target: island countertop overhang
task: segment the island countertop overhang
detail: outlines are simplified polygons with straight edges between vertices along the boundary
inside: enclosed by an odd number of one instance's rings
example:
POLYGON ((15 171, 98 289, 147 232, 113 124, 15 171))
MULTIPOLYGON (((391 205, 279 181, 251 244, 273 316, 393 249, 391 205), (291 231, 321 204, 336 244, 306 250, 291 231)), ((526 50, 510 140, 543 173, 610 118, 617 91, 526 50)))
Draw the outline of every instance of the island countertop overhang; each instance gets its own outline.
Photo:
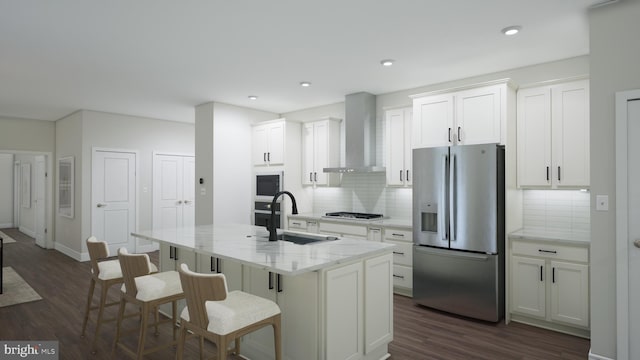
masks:
POLYGON ((263 269, 285 275, 293 276, 332 267, 336 265, 391 252, 395 245, 364 240, 346 238, 330 241, 324 241, 311 244, 300 245, 284 241, 268 241, 268 232, 265 228, 251 225, 237 224, 226 224, 222 225, 204 225, 143 231, 132 233, 134 237, 192 250, 198 253, 238 262, 245 265, 263 269))

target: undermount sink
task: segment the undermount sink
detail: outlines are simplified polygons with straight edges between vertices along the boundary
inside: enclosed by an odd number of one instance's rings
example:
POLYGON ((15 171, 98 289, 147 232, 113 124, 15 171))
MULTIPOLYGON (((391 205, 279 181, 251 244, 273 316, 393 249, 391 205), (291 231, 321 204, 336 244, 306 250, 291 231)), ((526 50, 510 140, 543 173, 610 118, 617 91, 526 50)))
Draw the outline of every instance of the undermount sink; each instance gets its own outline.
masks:
POLYGON ((321 235, 294 233, 285 232, 277 235, 277 239, 280 240, 297 244, 302 245, 310 244, 320 242, 329 241, 333 241, 338 240, 338 237, 333 236, 321 235))

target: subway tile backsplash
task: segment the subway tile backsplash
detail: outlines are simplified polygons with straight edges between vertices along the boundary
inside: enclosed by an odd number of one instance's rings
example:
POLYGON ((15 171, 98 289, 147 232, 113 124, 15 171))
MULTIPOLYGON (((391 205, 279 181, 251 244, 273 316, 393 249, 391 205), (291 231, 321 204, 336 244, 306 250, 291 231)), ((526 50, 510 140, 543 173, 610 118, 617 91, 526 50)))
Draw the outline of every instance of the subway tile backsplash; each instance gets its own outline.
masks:
POLYGON ((373 173, 357 174, 343 174, 341 187, 318 187, 313 192, 313 213, 324 213, 334 211, 348 211, 374 213, 379 213, 389 217, 407 219, 411 219, 412 209, 412 188, 400 188, 386 187, 385 173, 373 173))
POLYGON ((523 190, 523 224, 525 228, 530 228, 543 229, 551 231, 566 231, 570 232, 581 231, 590 231, 590 193, 587 191, 571 190, 523 190))

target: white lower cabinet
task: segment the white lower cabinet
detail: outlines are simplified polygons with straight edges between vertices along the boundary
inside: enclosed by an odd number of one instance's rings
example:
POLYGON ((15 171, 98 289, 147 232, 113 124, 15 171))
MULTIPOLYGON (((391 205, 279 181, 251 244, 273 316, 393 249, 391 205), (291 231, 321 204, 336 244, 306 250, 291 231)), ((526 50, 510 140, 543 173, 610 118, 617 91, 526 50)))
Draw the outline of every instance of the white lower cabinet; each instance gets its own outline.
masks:
POLYGON ((364 351, 362 339, 364 335, 363 323, 364 309, 362 304, 364 284, 363 264, 359 262, 332 270, 326 271, 326 291, 327 295, 326 312, 327 345, 326 354, 326 359, 361 359, 364 351))
POLYGON ((227 283, 228 291, 242 290, 242 266, 240 263, 212 256, 201 254, 197 254, 197 272, 206 274, 217 273, 224 273, 227 283))
MULTIPOLYGON (((160 244, 159 263, 159 272, 170 271, 177 271, 181 263, 186 263, 190 270, 197 270, 197 257, 195 251, 168 245, 162 243, 160 244)), ((160 307, 160 311, 169 316, 171 316, 171 304, 165 304, 160 307)), ((183 308, 186 307, 186 300, 179 300, 177 306, 177 310, 178 318, 181 313, 183 308)))
POLYGON ((340 237, 348 237, 358 239, 368 239, 369 234, 368 233, 367 225, 361 224, 363 225, 356 224, 337 222, 320 221, 318 227, 318 232, 321 234, 334 235, 340 237))
POLYGON ((385 227, 384 232, 384 242, 397 246, 393 250, 393 278, 394 292, 403 295, 408 296, 412 296, 413 280, 413 258, 412 254, 413 250, 412 231, 408 228, 385 227))
POLYGON ((298 231, 312 233, 318 233, 318 220, 299 218, 289 218, 288 223, 288 229, 298 231))
POLYGON ((543 243, 532 241, 511 240, 510 273, 510 282, 509 286, 511 319, 582 336, 588 336, 589 322, 589 268, 588 245, 576 246, 551 243, 543 243))

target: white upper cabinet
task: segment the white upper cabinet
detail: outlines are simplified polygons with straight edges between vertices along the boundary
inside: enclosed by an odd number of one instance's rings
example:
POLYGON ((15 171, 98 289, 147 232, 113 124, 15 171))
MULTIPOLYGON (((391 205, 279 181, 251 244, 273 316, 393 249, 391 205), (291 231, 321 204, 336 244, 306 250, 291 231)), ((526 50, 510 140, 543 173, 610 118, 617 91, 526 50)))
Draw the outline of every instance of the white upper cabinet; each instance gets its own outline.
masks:
POLYGON ((412 173, 412 148, 411 144, 412 138, 411 132, 412 120, 412 107, 393 109, 386 111, 386 137, 385 146, 386 170, 387 185, 396 186, 410 186, 412 183, 411 179, 412 173))
POLYGON ((589 187, 589 86, 588 79, 566 83, 518 90, 517 131, 518 161, 518 185, 522 187, 543 188, 564 188, 589 187))
POLYGON ((258 124, 253 127, 253 133, 252 137, 253 143, 253 164, 257 166, 268 165, 282 165, 284 162, 284 144, 285 124, 284 119, 279 119, 274 121, 270 121, 262 124, 258 124))
POLYGON ((502 136, 503 129, 506 125, 507 90, 508 86, 504 80, 500 83, 453 92, 435 94, 423 94, 413 96, 413 148, 421 148, 458 145, 465 145, 491 143, 504 143, 502 136))
POLYGON ((340 163, 340 119, 328 118, 322 120, 306 123, 302 126, 303 155, 302 174, 302 181, 303 185, 333 185, 339 183, 339 174, 324 173, 322 168, 333 167, 338 167, 340 163))

